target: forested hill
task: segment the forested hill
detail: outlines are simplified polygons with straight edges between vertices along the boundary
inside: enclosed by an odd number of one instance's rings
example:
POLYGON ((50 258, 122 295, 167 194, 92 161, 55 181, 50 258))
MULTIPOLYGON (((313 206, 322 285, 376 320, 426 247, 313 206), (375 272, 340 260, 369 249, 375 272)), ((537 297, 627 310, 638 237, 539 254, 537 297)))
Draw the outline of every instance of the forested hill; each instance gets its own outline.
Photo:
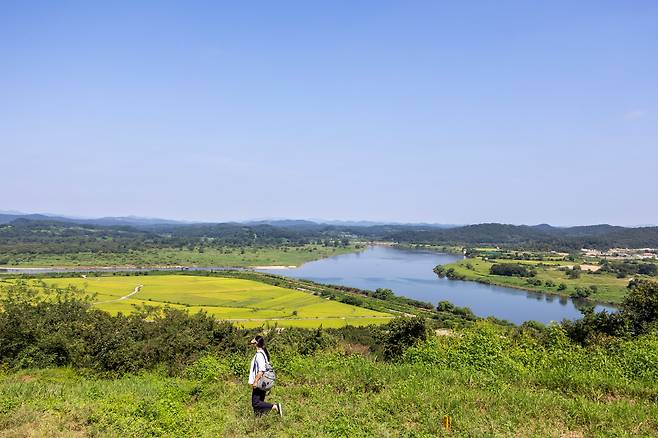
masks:
POLYGON ((6 224, 18 219, 25 219, 39 221, 61 222, 88 225, 115 226, 126 226, 146 227, 154 225, 173 224, 185 224, 185 222, 171 220, 152 218, 144 218, 131 216, 127 217, 107 217, 91 219, 79 218, 73 218, 61 216, 38 214, 10 213, 0 213, 0 224, 6 224))
POLYGON ((312 238, 319 240, 325 237, 321 231, 310 232, 267 225, 246 225, 233 223, 181 225, 151 225, 147 227, 94 225, 45 220, 30 220, 21 218, 0 226, 0 254, 42 253, 55 254, 65 254, 85 251, 108 252, 124 252, 132 250, 139 250, 165 248, 187 248, 191 249, 201 247, 299 245, 310 243, 312 238))
POLYGON ((10 254, 27 253, 68 253, 84 251, 121 252, 141 249, 241 246, 303 245, 310 243, 318 243, 328 245, 344 245, 350 240, 388 241, 409 244, 461 245, 465 246, 492 245, 531 249, 574 250, 582 248, 597 248, 628 247, 633 248, 658 247, 658 227, 629 228, 606 225, 583 226, 566 228, 553 227, 549 225, 522 226, 491 223, 448 228, 426 225, 396 225, 346 226, 322 224, 306 221, 282 221, 276 224, 258 223, 177 224, 159 223, 138 226, 130 225, 106 225, 65 222, 61 220, 36 220, 20 218, 0 225, 0 253, 10 254))
POLYGON ((642 248, 647 247, 658 248, 658 227, 629 228, 607 225, 582 226, 565 228, 552 227, 548 225, 528 226, 523 225, 519 226, 490 223, 448 229, 402 230, 388 234, 387 238, 396 241, 411 243, 432 243, 441 244, 514 246, 523 248, 534 249, 573 250, 584 248, 606 249, 616 247, 642 248))

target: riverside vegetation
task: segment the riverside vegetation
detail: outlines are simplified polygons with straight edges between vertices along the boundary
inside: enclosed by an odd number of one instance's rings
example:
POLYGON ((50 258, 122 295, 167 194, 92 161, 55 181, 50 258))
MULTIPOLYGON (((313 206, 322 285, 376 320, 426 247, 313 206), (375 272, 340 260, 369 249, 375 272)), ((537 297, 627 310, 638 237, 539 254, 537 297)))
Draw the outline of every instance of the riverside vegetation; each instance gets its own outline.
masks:
POLYGON ((0 430, 8 436, 31 434, 54 436, 245 436, 255 434, 284 436, 645 436, 658 434, 658 283, 640 280, 633 282, 617 314, 589 312, 580 320, 547 327, 531 322, 515 328, 490 321, 466 321, 444 337, 434 334, 435 320, 418 317, 398 317, 387 325, 330 329, 302 329, 268 330, 267 335, 279 381, 273 395, 288 407, 284 420, 275 417, 253 418, 244 374, 249 360, 247 342, 258 329, 242 329, 200 313, 192 314, 164 307, 113 316, 99 310, 76 288, 33 287, 25 281, 8 285, 0 303, 0 430), (452 419, 452 431, 443 428, 441 419, 447 415, 452 419))
POLYGON ((582 300, 587 299, 595 302, 617 304, 622 301, 631 278, 655 278, 658 273, 658 265, 652 261, 632 261, 584 260, 575 255, 558 256, 550 254, 533 253, 529 252, 508 254, 496 251, 480 249, 467 251, 468 258, 455 263, 437 266, 434 271, 438 276, 456 280, 464 280, 555 294, 582 300))

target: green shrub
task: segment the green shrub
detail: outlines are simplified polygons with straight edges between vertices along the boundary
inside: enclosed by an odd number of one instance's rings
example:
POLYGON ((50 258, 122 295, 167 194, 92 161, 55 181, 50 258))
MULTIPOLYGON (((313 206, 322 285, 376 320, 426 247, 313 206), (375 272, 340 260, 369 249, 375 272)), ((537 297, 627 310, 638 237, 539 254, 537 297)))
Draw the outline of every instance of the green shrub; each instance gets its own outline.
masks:
POLYGON ((629 283, 628 292, 623 301, 621 306, 623 314, 630 322, 636 335, 648 332, 651 327, 654 327, 658 319, 658 282, 646 280, 634 280, 629 283))
POLYGON ((231 367, 226 359, 222 360, 211 354, 206 354, 197 360, 187 368, 186 375, 190 378, 203 381, 214 381, 223 380, 233 374, 231 367))
POLYGON ((490 273, 493 275, 509 276, 520 277, 534 277, 537 273, 527 265, 523 264, 511 263, 501 263, 499 264, 493 264, 490 269, 490 273))
POLYGON ((394 360, 400 358, 406 349, 419 342, 427 339, 429 329, 425 319, 418 317, 414 318, 408 317, 403 318, 397 318, 380 328, 379 341, 383 349, 384 358, 387 360, 394 360))
POLYGON ((219 322, 205 313, 189 314, 181 310, 145 306, 126 316, 121 314, 114 316, 91 307, 92 299, 81 291, 71 287, 62 289, 42 284, 39 289, 29 287, 25 282, 19 282, 4 288, 5 293, 0 302, 0 362, 13 367, 43 367, 67 365, 116 373, 135 372, 144 368, 152 368, 159 364, 165 364, 172 373, 183 369, 205 352, 211 350, 229 352, 244 350, 247 344, 233 324, 219 322))
POLYGON ((360 298, 353 295, 346 295, 342 297, 341 297, 339 301, 346 304, 350 305, 359 306, 363 306, 363 300, 360 298))
POLYGON ((573 299, 583 299, 587 298, 592 294, 591 290, 583 287, 577 286, 574 291, 569 296, 573 299))
POLYGON ((439 302, 436 309, 437 311, 446 312, 450 312, 454 311, 455 307, 455 305, 448 301, 443 300, 439 302))

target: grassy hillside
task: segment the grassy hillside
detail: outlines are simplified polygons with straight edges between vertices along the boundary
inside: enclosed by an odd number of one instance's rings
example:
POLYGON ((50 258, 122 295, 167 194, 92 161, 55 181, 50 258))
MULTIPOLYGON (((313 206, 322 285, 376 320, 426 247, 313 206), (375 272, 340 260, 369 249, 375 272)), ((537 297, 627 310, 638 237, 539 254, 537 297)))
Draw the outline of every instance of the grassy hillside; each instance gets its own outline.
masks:
POLYGON ((386 240, 415 244, 457 245, 470 247, 483 245, 532 250, 558 250, 575 251, 585 248, 607 249, 616 247, 633 248, 658 247, 658 227, 629 228, 606 225, 599 225, 559 228, 544 224, 535 226, 487 223, 443 229, 432 227, 399 227, 384 234, 386 240))
POLYGON ((146 305, 159 306, 165 305, 195 312, 204 311, 217 319, 233 321, 242 326, 255 327, 268 323, 280 326, 315 327, 335 327, 384 323, 389 321, 394 315, 321 298, 306 291, 293 290, 247 279, 213 277, 186 275, 152 275, 148 276, 90 276, 86 278, 44 278, 46 284, 59 287, 74 286, 96 294, 94 299, 95 307, 115 314, 119 312, 131 313, 136 306, 146 305))
POLYGON ((434 436, 516 436, 521 437, 650 436, 658 434, 658 338, 652 335, 603 347, 582 348, 571 343, 558 326, 547 331, 541 343, 531 336, 506 334, 487 324, 479 324, 450 337, 432 337, 410 349, 395 363, 380 362, 368 353, 354 353, 358 345, 342 343, 306 356, 282 343, 271 346, 273 362, 279 374, 279 382, 268 398, 284 403, 286 418, 271 416, 258 419, 251 413, 249 388, 245 383, 249 353, 204 356, 177 376, 155 370, 108 380, 63 368, 0 373, 0 428, 5 436, 302 436, 383 436, 429 437, 434 436), (450 434, 440 424, 446 414, 453 420, 450 434))
POLYGON ((530 323, 515 328, 480 319, 452 330, 436 330, 436 320, 416 317, 396 318, 386 325, 332 329, 245 330, 202 314, 189 314, 172 309, 113 316, 94 308, 73 289, 31 288, 24 282, 7 287, 0 314, 0 434, 7 436, 382 436, 517 436, 521 437, 658 436, 658 282, 640 281, 630 288, 619 313, 586 314, 582 320, 547 326, 530 323), (278 380, 269 400, 284 402, 286 417, 254 418, 249 401, 250 389, 245 383, 252 349, 246 343, 258 332, 266 336, 278 380), (446 416, 453 423, 449 431, 441 424, 446 416), (53 295, 38 299, 49 290, 53 295))

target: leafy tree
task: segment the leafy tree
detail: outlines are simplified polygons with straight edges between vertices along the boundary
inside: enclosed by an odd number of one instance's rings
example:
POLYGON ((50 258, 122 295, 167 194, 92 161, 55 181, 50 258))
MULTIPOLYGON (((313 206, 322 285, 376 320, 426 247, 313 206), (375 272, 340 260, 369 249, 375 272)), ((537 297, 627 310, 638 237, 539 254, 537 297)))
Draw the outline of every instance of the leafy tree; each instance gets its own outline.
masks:
POLYGON ((641 275, 654 276, 658 275, 658 267, 656 264, 648 262, 626 261, 609 261, 605 260, 602 264, 600 271, 616 274, 618 278, 625 278, 632 275, 641 275))
POLYGON ((588 298, 591 294, 591 290, 589 289, 578 286, 574 289, 576 290, 570 294, 570 297, 574 299, 583 299, 588 298))
POLYGON ((537 273, 524 264, 506 263, 502 263, 500 264, 495 264, 491 266, 490 271, 492 275, 510 276, 521 277, 534 277, 537 273))
POLYGON ((568 270, 567 273, 568 278, 572 279, 576 279, 580 278, 581 274, 582 271, 580 266, 579 265, 575 265, 572 269, 568 270))
POLYGON ((657 276, 658 274, 658 267, 656 264, 652 263, 644 263, 639 265, 638 270, 638 274, 643 275, 653 276, 657 276))
POLYGON ((394 297, 394 294, 391 289, 383 288, 377 288, 371 295, 372 297, 383 300, 388 300, 394 297))
POLYGON ((658 282, 646 280, 634 280, 629 283, 628 292, 621 305, 622 312, 624 316, 631 324, 635 333, 640 334, 648 331, 650 327, 655 326, 658 319, 658 282))
POLYGON ((628 336, 630 332, 628 320, 621 313, 608 313, 607 311, 595 312, 593 306, 585 306, 580 309, 583 314, 583 318, 576 320, 564 320, 561 324, 571 339, 581 344, 586 344, 598 342, 606 337, 623 337, 628 336))
POLYGON ((436 309, 438 311, 448 312, 452 312, 455 308, 455 305, 449 301, 445 300, 439 302, 436 309))
POLYGON ((429 331, 426 320, 419 317, 406 317, 404 318, 397 318, 382 327, 378 339, 383 348, 383 352, 385 360, 394 360, 400 358, 406 349, 419 342, 427 339, 429 331))
POLYGON ((356 296, 352 295, 346 295, 340 298, 340 302, 350 305, 358 306, 362 306, 364 301, 360 298, 356 296))

